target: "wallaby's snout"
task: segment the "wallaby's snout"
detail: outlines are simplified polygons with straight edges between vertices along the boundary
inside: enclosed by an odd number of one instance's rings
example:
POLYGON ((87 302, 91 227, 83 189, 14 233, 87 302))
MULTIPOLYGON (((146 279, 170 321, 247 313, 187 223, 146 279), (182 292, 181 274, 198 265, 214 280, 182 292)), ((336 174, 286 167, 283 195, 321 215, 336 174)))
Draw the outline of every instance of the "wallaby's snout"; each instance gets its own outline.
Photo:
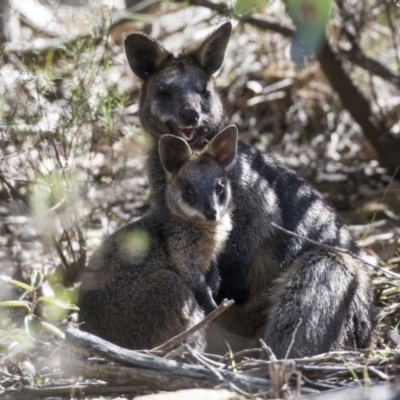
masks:
POLYGON ((185 108, 187 107, 180 109, 179 116, 180 122, 181 122, 183 126, 196 126, 199 124, 200 116, 200 112, 194 108, 185 108))
POLYGON ((178 132, 179 136, 180 136, 189 142, 194 140, 197 138, 198 130, 197 128, 201 125, 202 120, 201 109, 200 104, 196 107, 195 103, 190 105, 186 105, 180 108, 179 107, 177 118, 178 132))
POLYGON ((218 219, 218 211, 214 205, 215 204, 206 203, 204 206, 204 208, 203 213, 207 220, 212 221, 217 221, 218 219))

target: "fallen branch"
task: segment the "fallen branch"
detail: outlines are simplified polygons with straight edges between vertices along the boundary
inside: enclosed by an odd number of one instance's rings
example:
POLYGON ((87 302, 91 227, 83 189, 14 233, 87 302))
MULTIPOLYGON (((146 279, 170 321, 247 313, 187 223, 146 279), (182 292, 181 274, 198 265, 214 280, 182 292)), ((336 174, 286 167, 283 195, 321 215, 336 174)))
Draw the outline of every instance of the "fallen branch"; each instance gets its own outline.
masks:
POLYGON ((399 366, 393 361, 398 354, 394 351, 385 354, 384 358, 374 356, 369 358, 367 353, 355 351, 329 353, 303 359, 270 361, 257 359, 245 359, 235 366, 236 374, 229 371, 230 365, 210 364, 202 354, 187 350, 201 365, 185 364, 136 351, 121 348, 89 334, 82 332, 75 328, 68 327, 66 344, 74 352, 65 352, 65 345, 55 354, 57 360, 61 359, 64 378, 79 377, 84 380, 99 380, 107 382, 51 385, 47 385, 4 390, 0 391, 0 398, 7 400, 38 399, 49 397, 82 397, 89 398, 103 396, 137 396, 145 393, 161 391, 173 391, 196 387, 209 388, 224 387, 250 397, 257 393, 261 395, 271 389, 272 379, 279 379, 274 383, 275 391, 285 393, 295 387, 301 372, 303 383, 300 393, 305 394, 314 393, 318 390, 326 390, 354 385, 354 373, 361 377, 367 370, 371 384, 393 380, 399 373, 399 366), (102 357, 86 359, 78 355, 87 356, 93 354, 102 357))
POLYGON ((59 397, 73 398, 107 396, 117 396, 122 393, 136 396, 139 392, 137 387, 133 385, 121 386, 115 386, 97 383, 95 384, 58 385, 52 385, 35 387, 27 386, 20 387, 16 389, 12 389, 0 390, 0 398, 3 400, 29 400, 59 397))
POLYGON ((94 379, 107 382, 109 384, 122 387, 132 385, 137 389, 136 394, 142 394, 150 390, 154 392, 163 390, 168 391, 172 391, 190 388, 198 386, 206 388, 214 387, 216 380, 211 380, 207 375, 200 379, 189 374, 177 376, 174 372, 169 371, 168 369, 160 371, 151 369, 127 367, 112 363, 105 363, 100 360, 87 360, 76 357, 63 357, 63 366, 64 376, 79 376, 89 380, 94 379))
MULTIPOLYGON (((154 373, 153 381, 152 385, 157 385, 157 379, 162 379, 163 383, 163 390, 176 390, 175 382, 177 385, 181 380, 183 385, 190 383, 191 387, 213 387, 221 383, 211 371, 203 366, 188 364, 162 358, 139 351, 125 349, 106 341, 91 334, 81 331, 76 328, 69 326, 66 332, 66 343, 70 349, 86 356, 92 354, 121 365, 125 367, 134 367, 123 372, 131 371, 131 379, 139 379, 137 374, 143 374, 143 370, 150 371, 154 373), (174 381, 174 384, 168 385, 170 381, 174 381)), ((252 393, 268 390, 270 386, 270 382, 268 379, 256 378, 224 370, 220 371, 220 373, 224 380, 221 385, 228 387, 236 387, 247 392, 252 393)), ((88 362, 79 375, 85 376, 85 372, 90 365, 88 362)), ((94 376, 88 368, 88 373, 91 378, 94 376)), ((68 365, 69 361, 67 359, 65 367, 68 371, 68 365)), ((149 390, 154 386, 149 386, 149 390)), ((116 372, 115 376, 119 376, 116 372)))
POLYGON ((400 280, 400 275, 384 268, 378 266, 371 263, 343 248, 331 246, 323 243, 318 242, 301 235, 285 229, 271 221, 271 225, 275 228, 289 235, 303 240, 314 245, 331 251, 340 252, 348 255, 358 260, 364 264, 381 272, 387 275, 395 278, 400 280))
POLYGON ((177 345, 182 343, 183 341, 196 332, 206 326, 219 316, 234 304, 234 300, 230 300, 224 299, 221 304, 201 321, 197 324, 186 331, 172 338, 163 344, 151 350, 151 352, 164 351, 162 352, 169 351, 177 345))

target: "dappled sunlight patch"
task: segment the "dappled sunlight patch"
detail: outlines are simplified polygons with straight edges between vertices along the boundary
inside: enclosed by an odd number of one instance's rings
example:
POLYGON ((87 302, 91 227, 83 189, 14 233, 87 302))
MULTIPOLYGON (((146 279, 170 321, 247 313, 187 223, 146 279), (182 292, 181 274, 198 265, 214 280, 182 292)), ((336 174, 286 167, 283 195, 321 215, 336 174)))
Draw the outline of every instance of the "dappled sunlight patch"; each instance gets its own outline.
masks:
POLYGON ((66 229, 74 226, 79 220, 81 216, 80 207, 79 184, 74 174, 66 172, 62 174, 56 170, 47 175, 37 174, 36 178, 30 187, 30 200, 34 216, 37 224, 43 236, 50 241, 57 233, 61 233, 62 229, 66 229))
POLYGON ((121 252, 128 255, 128 257, 137 258, 142 258, 146 256, 146 254, 150 247, 150 237, 147 231, 139 229, 121 235, 118 242, 118 245, 121 252))

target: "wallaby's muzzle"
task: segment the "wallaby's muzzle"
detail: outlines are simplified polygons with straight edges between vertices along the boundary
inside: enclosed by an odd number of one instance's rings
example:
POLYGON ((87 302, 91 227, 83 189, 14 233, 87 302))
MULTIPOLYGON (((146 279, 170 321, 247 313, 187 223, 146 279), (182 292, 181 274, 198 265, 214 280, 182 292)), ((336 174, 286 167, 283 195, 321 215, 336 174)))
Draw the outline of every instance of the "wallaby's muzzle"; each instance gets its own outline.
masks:
POLYGON ((196 109, 192 108, 184 108, 180 110, 179 115, 179 119, 183 126, 197 126, 199 123, 200 118, 200 114, 196 109))
POLYGON ((205 205, 203 212, 203 213, 207 220, 212 221, 216 221, 218 216, 218 212, 216 208, 213 206, 209 205, 205 205))
POLYGON ((193 141, 198 136, 199 130, 199 126, 201 125, 202 119, 201 113, 196 107, 192 106, 186 106, 179 109, 177 117, 178 123, 178 132, 179 136, 188 141, 193 141))

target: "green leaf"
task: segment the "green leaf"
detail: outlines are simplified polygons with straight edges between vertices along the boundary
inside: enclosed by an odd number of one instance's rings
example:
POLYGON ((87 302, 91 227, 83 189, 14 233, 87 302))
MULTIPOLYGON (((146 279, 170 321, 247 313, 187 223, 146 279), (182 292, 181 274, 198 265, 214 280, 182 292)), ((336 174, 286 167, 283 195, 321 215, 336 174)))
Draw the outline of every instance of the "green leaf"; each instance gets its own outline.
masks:
POLYGON ((24 322, 26 331, 31 338, 36 339, 40 334, 42 330, 42 323, 40 319, 37 316, 33 315, 29 315, 25 317, 24 322))
POLYGON ((35 269, 32 273, 31 278, 31 286, 36 289, 42 284, 43 280, 43 275, 40 271, 36 270, 35 269))
POLYGON ((49 331, 53 334, 63 339, 65 338, 65 334, 60 329, 53 325, 49 323, 45 322, 42 321, 42 327, 49 331))
POLYGON ((241 16, 244 15, 252 13, 256 13, 261 12, 264 7, 266 6, 267 2, 266 0, 236 0, 234 4, 234 9, 237 14, 241 16))
POLYGON ((25 290, 29 292, 31 292, 35 289, 30 286, 22 282, 18 281, 6 276, 0 276, 0 280, 10 283, 25 290))
POLYGON ((69 303, 65 301, 54 298, 48 297, 42 296, 44 297, 40 297, 37 302, 42 302, 57 306, 64 309, 74 310, 79 311, 79 307, 76 306, 76 305, 69 303))
POLYGON ((291 49, 291 56, 293 61, 299 66, 303 67, 314 54, 320 49, 325 37, 325 30, 329 20, 332 0, 287 0, 287 11, 296 27, 296 32, 291 49))
POLYGON ((31 303, 27 301, 17 300, 12 300, 10 301, 6 301, 0 302, 0 306, 3 307, 26 307, 29 311, 30 309, 31 303))

